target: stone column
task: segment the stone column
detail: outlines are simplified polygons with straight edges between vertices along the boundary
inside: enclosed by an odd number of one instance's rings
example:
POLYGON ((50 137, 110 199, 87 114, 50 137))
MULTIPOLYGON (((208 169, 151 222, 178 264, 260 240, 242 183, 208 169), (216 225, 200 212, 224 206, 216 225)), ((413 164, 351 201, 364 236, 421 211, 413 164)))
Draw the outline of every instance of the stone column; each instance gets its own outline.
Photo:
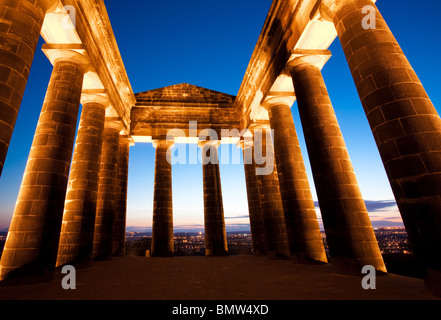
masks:
POLYGON ((88 61, 83 55, 68 52, 64 56, 61 50, 56 59, 30 152, 4 250, 1 259, 1 279, 16 276, 21 277, 34 276, 38 278, 51 276, 55 267, 68 178, 74 142, 83 80, 88 61))
POLYGON ((293 98, 281 96, 268 99, 264 102, 264 106, 268 111, 271 127, 274 133, 274 149, 279 181, 281 197, 283 206, 290 249, 291 259, 297 263, 326 263, 327 259, 323 241, 320 230, 314 203, 305 167, 290 108, 293 102, 293 98))
POLYGON ((120 136, 118 159, 118 174, 116 186, 116 197, 115 220, 113 234, 113 256, 124 256, 125 252, 125 242, 126 224, 127 202, 128 177, 129 157, 129 151, 131 144, 131 140, 126 136, 120 136))
POLYGON ((2 21, 0 31, 0 43, 2 44, 0 50, 0 123, 0 176, 2 171, 7 152, 14 127, 25 89, 37 45, 44 20, 45 14, 52 5, 59 1, 53 0, 39 0, 35 1, 23 0, 9 1, 11 0, 0 0, 0 14, 2 21))
POLYGON ((228 255, 228 251, 223 206, 222 192, 221 185, 218 152, 219 141, 205 141, 198 143, 202 150, 203 174, 204 204, 205 236, 205 250, 206 256, 224 256, 228 255))
POLYGON ((256 171, 259 187, 260 203, 261 207, 265 238, 265 250, 268 257, 272 259, 277 258, 289 258, 290 254, 286 225, 282 201, 280 192, 278 172, 274 157, 274 150, 271 135, 271 130, 268 124, 253 124, 249 127, 254 136, 254 157, 256 164, 256 171))
POLYGON ((112 258, 113 236, 113 226, 115 219, 116 186, 118 170, 119 135, 124 126, 119 122, 114 122, 109 119, 105 123, 103 138, 102 151, 100 163, 99 182, 96 214, 94 231, 93 252, 93 259, 98 260, 108 260, 112 258))
POLYGON ((315 55, 306 55, 294 59, 290 64, 290 70, 297 98, 299 111, 314 179, 322 217, 325 229, 334 271, 338 273, 360 274, 362 269, 366 265, 374 266, 378 271, 387 272, 385 267, 378 244, 359 185, 329 96, 321 72, 322 65, 320 57, 315 55))
POLYGON ((99 94, 82 94, 82 101, 83 106, 75 146, 70 172, 63 217, 57 261, 57 267, 68 263, 77 267, 90 265, 92 258, 93 241, 99 179, 100 160, 106 108, 109 104, 107 96, 99 94))
POLYGON ((348 1, 324 0, 321 9, 322 16, 333 22, 335 26, 346 57, 365 112, 369 122, 407 231, 412 248, 428 272, 426 282, 428 288, 441 296, 441 165, 441 119, 413 69, 374 3, 368 0, 354 0, 348 1), (361 23, 366 19, 367 14, 362 11, 366 5, 375 15, 375 29, 370 29, 361 23))
POLYGON ((253 254, 258 256, 266 254, 265 247, 265 240, 264 227, 262 217, 262 210, 260 200, 258 177, 256 174, 256 164, 253 157, 254 149, 252 143, 241 142, 241 146, 243 150, 244 166, 248 202, 250 225, 252 238, 253 254))
POLYGON ((153 211, 152 239, 151 248, 151 256, 170 257, 174 255, 173 213, 172 192, 172 169, 170 157, 170 149, 173 145, 173 141, 161 140, 156 140, 153 144, 156 149, 155 162, 154 204, 153 211))

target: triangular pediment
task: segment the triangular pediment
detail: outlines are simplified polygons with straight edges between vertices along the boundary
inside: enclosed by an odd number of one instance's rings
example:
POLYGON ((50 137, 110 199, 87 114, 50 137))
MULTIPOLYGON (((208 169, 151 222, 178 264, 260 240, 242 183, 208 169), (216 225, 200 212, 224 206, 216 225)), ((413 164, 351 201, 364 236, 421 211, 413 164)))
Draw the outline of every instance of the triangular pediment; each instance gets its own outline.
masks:
POLYGON ((138 106, 143 105, 150 105, 154 104, 167 105, 167 104, 176 105, 176 103, 193 105, 196 104, 200 104, 206 106, 213 105, 232 106, 236 97, 232 95, 227 94, 201 87, 185 83, 183 83, 138 93, 135 95, 138 106))

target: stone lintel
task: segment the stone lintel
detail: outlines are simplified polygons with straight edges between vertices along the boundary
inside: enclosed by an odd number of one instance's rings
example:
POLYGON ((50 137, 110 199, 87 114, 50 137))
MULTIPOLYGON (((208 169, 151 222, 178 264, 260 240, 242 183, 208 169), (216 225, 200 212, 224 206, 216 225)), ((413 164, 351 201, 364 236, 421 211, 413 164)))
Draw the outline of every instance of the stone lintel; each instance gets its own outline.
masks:
POLYGON ((175 143, 182 143, 195 144, 199 143, 199 138, 197 137, 175 137, 174 139, 175 143))
MULTIPOLYGON (((221 139, 216 141, 216 143, 221 144, 233 144, 241 148, 242 141, 248 141, 252 142, 252 135, 249 130, 245 132, 244 136, 240 137, 221 137, 221 139), (246 139, 243 139, 245 135, 246 139)), ((203 144, 211 141, 201 141, 198 137, 176 136, 173 140, 167 139, 176 144, 203 144)), ((153 143, 154 141, 167 140, 165 137, 161 137, 157 136, 156 137, 148 136, 139 136, 135 135, 129 138, 135 143, 153 143)))
POLYGON ((46 43, 82 43, 82 42, 77 32, 76 25, 76 10, 75 6, 69 5, 65 5, 59 0, 38 0, 41 2, 46 2, 46 17, 41 32, 41 34, 46 43))

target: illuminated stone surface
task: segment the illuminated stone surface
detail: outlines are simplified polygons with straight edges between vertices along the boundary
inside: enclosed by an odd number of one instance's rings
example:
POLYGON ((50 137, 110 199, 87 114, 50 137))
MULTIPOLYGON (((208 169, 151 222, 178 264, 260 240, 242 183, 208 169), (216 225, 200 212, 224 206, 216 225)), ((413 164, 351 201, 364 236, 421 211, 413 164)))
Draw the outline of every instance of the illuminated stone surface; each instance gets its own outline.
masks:
POLYGON ((155 161, 155 177, 154 188, 153 211, 152 237, 151 252, 151 256, 174 256, 173 226, 173 212, 172 189, 172 168, 167 159, 167 155, 170 154, 169 148, 173 146, 173 142, 165 141, 155 141, 154 145, 156 150, 155 161))
POLYGON ((188 137, 196 138, 195 143, 198 143, 197 137, 202 129, 213 129, 220 138, 222 129, 240 129, 239 118, 237 110, 234 106, 235 97, 230 95, 184 83, 139 93, 136 94, 136 105, 132 108, 131 117, 131 134, 135 141, 146 141, 142 139, 155 139, 159 138, 164 139, 169 131, 177 129, 182 130, 184 134, 188 137), (189 122, 198 122, 193 134, 189 129, 189 122))
POLYGON ((370 0, 353 0, 351 1, 325 1, 322 11, 335 25, 365 112, 378 148, 412 246, 421 262, 428 270, 427 282, 436 295, 441 295, 441 222, 441 169, 440 165, 441 137, 441 120, 421 83, 379 11, 370 0), (375 7, 376 25, 375 29, 366 29, 358 22, 363 19, 362 8, 367 5, 375 7))
POLYGON ((218 143, 209 141, 201 143, 202 153, 202 158, 204 202, 205 239, 205 252, 206 256, 223 256, 228 255, 227 241, 225 225, 223 204, 218 152, 218 143))
POLYGON ((0 176, 2 171, 8 148, 24 92, 42 27, 45 14, 49 7, 57 0, 40 0, 36 1, 22 0, 11 1, 9 0, 0 0, 0 14, 2 18, 0 33, 0 41, 2 44, 0 50, 0 108, 1 112, 0 117, 0 176))
POLYGON ((15 271, 21 275, 34 274, 41 277, 50 277, 55 266, 70 165, 73 150, 84 70, 84 66, 65 61, 58 61, 54 66, 29 156, 4 250, 1 259, 1 275, 2 279, 13 276, 15 271))
POLYGON ((288 240, 285 219, 279 185, 279 180, 276 165, 274 162, 274 150, 270 136, 271 132, 268 125, 254 127, 254 147, 260 149, 262 154, 255 156, 256 168, 265 168, 268 163, 263 163, 262 159, 266 158, 266 160, 272 162, 273 168, 268 174, 257 174, 259 189, 260 202, 262 213, 262 219, 264 227, 265 241, 265 252, 269 258, 287 258, 290 256, 288 240), (260 130, 260 134, 256 134, 256 129, 260 130))
POLYGON ((282 200, 291 258, 294 262, 301 263, 322 262, 326 263, 327 259, 318 221, 314 203, 295 127, 289 104, 282 99, 278 98, 274 98, 264 103, 269 112, 270 124, 274 131, 274 151, 278 174, 280 190, 282 200))
MULTIPOLYGON (((241 144, 245 137, 221 137, 222 129, 242 131, 269 122, 274 130, 274 151, 271 140, 260 141, 257 148, 270 147, 263 155, 274 165, 267 174, 254 175, 252 171, 264 168, 268 163, 245 164, 247 192, 255 253, 276 257, 325 261, 317 230, 317 223, 298 142, 289 107, 297 97, 319 200, 331 245, 331 262, 336 272, 351 273, 365 263, 374 264, 378 270, 384 270, 351 164, 320 73, 330 55, 308 55, 304 53, 326 51, 334 40, 339 37, 413 247, 427 273, 426 284, 433 294, 441 295, 441 213, 440 187, 441 121, 423 87, 377 9, 375 30, 362 28, 363 6, 376 6, 369 0, 273 1, 236 97, 185 83, 134 94, 132 89, 102 0, 82 0, 68 1, 77 18, 73 22, 61 0, 0 0, 1 25, 0 72, 0 172, 2 169, 39 36, 45 40, 43 50, 54 67, 0 264, 2 279, 15 275, 52 276, 59 251, 59 264, 89 255, 91 249, 77 250, 91 234, 87 227, 78 231, 81 218, 91 224, 96 197, 93 258, 102 259, 123 255, 123 237, 126 214, 129 145, 164 141, 170 129, 175 129, 175 142, 199 144, 198 134, 203 130, 212 129, 218 136, 214 141, 241 144), (85 105, 81 121, 90 120, 96 134, 93 138, 80 128, 72 164, 71 159, 81 94, 105 94, 109 101, 104 114, 107 124, 118 124, 104 128, 102 146, 99 140, 102 113, 97 105, 85 105), (289 97, 291 102, 268 107, 267 102, 278 97, 289 97), (82 141, 89 138, 94 152, 82 151, 82 141), (307 62, 315 67, 291 67, 299 56, 303 64, 307 62), (97 108, 97 118, 88 113, 93 108, 97 108), (100 152, 100 171, 95 162, 100 152), (66 195, 70 165, 71 180, 66 195), (329 223, 330 211, 336 219, 329 223)), ((227 255, 219 164, 204 164, 203 171, 208 255, 227 255)), ((154 248, 165 247, 171 252, 171 183, 155 190, 165 201, 154 209, 166 210, 166 227, 162 237, 156 237, 154 248)), ((157 169, 158 181, 171 175, 171 165, 162 159, 157 169)))
MULTIPOLYGON (((253 156, 250 163, 244 163, 244 169, 246 182, 248 206, 249 210, 250 227, 252 236, 253 255, 266 255, 265 244, 265 234, 263 222, 262 211, 260 200, 258 176, 256 174, 256 164, 253 156)), ((245 145, 243 148, 244 158, 246 157, 247 151, 245 148, 250 148, 252 154, 254 154, 254 147, 245 145)))
POLYGON ((105 117, 105 109, 108 102, 106 97, 94 96, 90 100, 82 101, 83 106, 75 146, 69 178, 63 217, 57 261, 57 265, 72 264, 77 266, 90 264, 92 257, 93 242, 99 180, 99 172, 105 117))
POLYGON ((378 271, 386 272, 386 270, 368 214, 343 137, 340 130, 326 87, 319 68, 308 63, 302 63, 292 68, 291 73, 297 94, 298 106, 320 206, 321 213, 327 237, 327 242, 330 248, 330 253, 335 272, 358 274, 364 265, 373 265, 378 271))
POLYGON ((124 256, 125 248, 125 235, 127 212, 127 198, 128 180, 129 158, 130 146, 132 142, 127 136, 120 135, 118 159, 118 172, 117 181, 115 187, 116 198, 115 203, 115 218, 113 230, 113 256, 124 256))
POLYGON ((115 210, 116 204, 115 191, 117 182, 118 168, 119 136, 121 129, 120 123, 106 123, 103 134, 103 140, 99 174, 99 182, 96 214, 93 245, 93 259, 100 260, 111 259, 113 246, 113 237, 112 235, 115 218, 115 210))

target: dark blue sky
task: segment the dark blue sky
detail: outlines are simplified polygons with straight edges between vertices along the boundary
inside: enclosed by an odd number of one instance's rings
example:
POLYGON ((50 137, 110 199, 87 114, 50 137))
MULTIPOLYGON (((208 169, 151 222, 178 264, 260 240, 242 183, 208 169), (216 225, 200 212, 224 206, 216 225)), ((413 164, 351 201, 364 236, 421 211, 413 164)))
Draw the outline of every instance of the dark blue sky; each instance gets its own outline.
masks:
MULTIPOLYGON (((234 95, 238 92, 246 69, 271 4, 269 0, 216 0, 162 1, 130 0, 123 1, 105 0, 114 31, 134 92, 139 92, 185 82, 234 95)), ((360 102, 338 39, 330 47, 333 56, 322 71, 365 199, 370 200, 389 200, 393 198, 380 158, 360 102)), ((440 0, 402 1, 378 0, 377 5, 421 80, 438 111, 441 104, 441 90, 437 87, 441 64, 439 57, 441 51, 439 17, 441 6, 440 0)), ((7 227, 11 218, 33 136, 52 68, 40 49, 44 41, 40 41, 0 182, 0 228, 7 227)), ((128 225, 147 226, 151 224, 151 216, 153 195, 154 149, 148 144, 138 144, 131 148, 129 184, 128 225)), ((176 227, 186 224, 203 226, 203 214, 202 173, 199 165, 175 165, 173 169, 173 190, 176 227)), ((245 182, 242 165, 222 165, 221 170, 225 212, 227 223, 247 223, 246 219, 233 219, 247 214, 245 182)), ((390 221, 396 221, 396 210, 373 211, 371 216, 375 224, 390 225, 390 221)), ((315 197, 313 185, 296 106, 292 109, 315 197)))

